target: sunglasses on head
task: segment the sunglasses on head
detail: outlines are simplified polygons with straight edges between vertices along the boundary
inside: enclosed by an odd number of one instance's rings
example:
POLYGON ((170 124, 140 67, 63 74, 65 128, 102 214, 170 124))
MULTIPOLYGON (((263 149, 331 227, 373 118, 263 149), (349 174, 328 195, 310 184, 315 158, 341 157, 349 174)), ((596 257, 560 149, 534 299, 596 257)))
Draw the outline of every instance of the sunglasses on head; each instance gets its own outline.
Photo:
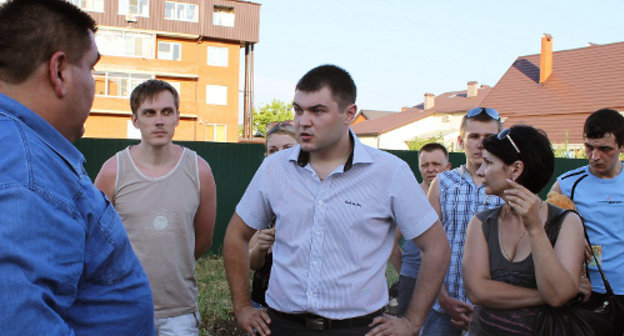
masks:
POLYGON ((497 139, 500 140, 506 139, 509 140, 509 141, 517 153, 520 154, 520 151, 518 147, 511 137, 510 134, 511 131, 510 128, 505 128, 507 129, 503 129, 497 136, 497 139))
POLYGON ((290 120, 285 120, 287 121, 276 121, 269 123, 266 127, 266 134, 267 136, 281 129, 285 129, 294 132, 295 128, 295 124, 294 121, 290 120))
POLYGON ((492 108, 482 107, 477 107, 468 111, 466 115, 466 118, 472 118, 483 113, 486 113, 489 117, 493 119, 493 120, 500 121, 500 116, 498 112, 496 110, 492 108))

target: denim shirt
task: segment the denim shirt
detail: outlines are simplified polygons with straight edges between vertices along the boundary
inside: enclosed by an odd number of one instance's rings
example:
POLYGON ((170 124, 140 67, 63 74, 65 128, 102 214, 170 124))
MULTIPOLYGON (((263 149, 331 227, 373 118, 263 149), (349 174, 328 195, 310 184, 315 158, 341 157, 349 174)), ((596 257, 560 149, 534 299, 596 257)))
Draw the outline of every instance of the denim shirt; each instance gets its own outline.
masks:
MULTIPOLYGON (((477 185, 463 164, 462 166, 439 174, 440 192, 441 221, 446 233, 451 249, 451 261, 444 281, 449 297, 468 302, 464 287, 462 273, 462 263, 467 225, 475 214, 493 207, 499 206, 504 204, 503 200, 496 196, 485 194, 485 187, 481 184, 477 185)), ((439 312, 444 312, 437 299, 434 304, 433 309, 439 312)))
POLYGON ((104 194, 94 187, 83 167, 84 156, 52 126, 24 106, 0 93, 0 141, 4 149, 0 150, 0 273, 0 322, 4 335, 154 335, 152 296, 147 278, 131 247, 120 218, 104 194))

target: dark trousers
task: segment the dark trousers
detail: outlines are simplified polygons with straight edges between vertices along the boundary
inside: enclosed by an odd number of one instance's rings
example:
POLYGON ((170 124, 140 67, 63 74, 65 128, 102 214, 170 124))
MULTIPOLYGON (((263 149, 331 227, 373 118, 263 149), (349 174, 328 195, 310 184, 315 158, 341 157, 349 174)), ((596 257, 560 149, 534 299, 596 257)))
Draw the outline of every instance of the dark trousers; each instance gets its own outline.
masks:
POLYGON ((269 309, 268 313, 271 319, 271 323, 269 327, 271 331, 271 336, 317 336, 321 335, 326 336, 362 336, 372 329, 368 327, 361 327, 343 328, 320 331, 307 329, 303 324, 297 323, 286 319, 278 315, 273 313, 269 309))
POLYGON ((397 316, 404 316, 407 311, 410 302, 413 294, 416 282, 416 279, 414 278, 404 276, 400 276, 399 280, 398 289, 398 299, 397 316))

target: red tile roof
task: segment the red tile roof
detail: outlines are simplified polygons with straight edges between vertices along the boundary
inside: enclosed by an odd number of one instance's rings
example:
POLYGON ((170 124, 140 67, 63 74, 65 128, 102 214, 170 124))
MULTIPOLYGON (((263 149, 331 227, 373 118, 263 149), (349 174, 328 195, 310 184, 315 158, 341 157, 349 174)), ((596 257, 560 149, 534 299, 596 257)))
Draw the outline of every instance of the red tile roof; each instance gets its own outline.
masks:
POLYGON ((567 138, 569 143, 583 143, 582 130, 584 122, 589 114, 601 108, 613 108, 621 110, 624 106, 624 42, 603 45, 592 45, 583 48, 553 52, 553 66, 552 75, 542 84, 538 85, 540 54, 518 57, 492 90, 483 102, 483 106, 494 107, 506 119, 505 126, 510 126, 519 123, 529 124, 545 130, 553 143, 563 143, 567 138))
POLYGON ((369 110, 361 110, 360 109, 359 114, 363 115, 366 119, 367 120, 371 120, 378 119, 385 116, 390 114, 397 113, 396 111, 389 111, 369 110))
POLYGON ((423 103, 410 108, 406 108, 403 112, 391 114, 378 119, 364 121, 352 126, 353 131, 358 135, 379 135, 403 126, 418 120, 420 120, 434 114, 449 113, 463 113, 472 108, 480 105, 484 99, 493 88, 484 85, 479 88, 477 96, 468 98, 466 96, 467 90, 447 92, 435 97, 434 107, 423 111, 423 103))

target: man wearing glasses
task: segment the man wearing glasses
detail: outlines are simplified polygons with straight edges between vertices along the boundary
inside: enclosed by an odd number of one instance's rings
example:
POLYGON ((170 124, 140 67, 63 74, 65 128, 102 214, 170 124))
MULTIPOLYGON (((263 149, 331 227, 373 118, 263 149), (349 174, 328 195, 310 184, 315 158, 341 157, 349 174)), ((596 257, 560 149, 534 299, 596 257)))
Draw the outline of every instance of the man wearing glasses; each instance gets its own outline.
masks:
POLYGON ((467 225, 474 214, 492 207, 503 204, 502 200, 496 196, 486 196, 481 180, 476 173, 482 163, 482 141, 486 136, 498 134, 501 128, 501 121, 498 112, 490 108, 479 107, 469 110, 462 120, 458 142, 459 146, 464 149, 466 157, 466 164, 449 171, 441 173, 434 179, 428 193, 429 200, 440 217, 451 248, 451 261, 441 290, 423 328, 423 335, 427 336, 436 335, 461 335, 463 329, 467 329, 473 308, 467 299, 464 289, 461 271, 464 245, 467 225))
POLYGON ((249 334, 280 336, 300 335, 417 335, 440 288, 449 256, 449 248, 441 225, 408 165, 390 154, 361 144, 349 127, 357 111, 355 103, 356 87, 351 77, 344 69, 331 65, 323 65, 309 71, 297 84, 294 98, 295 126, 300 145, 267 157, 256 173, 237 207, 228 227, 224 244, 224 259, 238 324, 249 334), (421 270, 410 306, 404 319, 382 315, 388 296, 385 271, 397 224, 407 239, 413 239, 422 252, 421 270), (276 219, 272 270, 266 298, 269 311, 253 308, 249 296, 249 270, 248 241, 255 231, 268 226, 274 215, 276 219))

